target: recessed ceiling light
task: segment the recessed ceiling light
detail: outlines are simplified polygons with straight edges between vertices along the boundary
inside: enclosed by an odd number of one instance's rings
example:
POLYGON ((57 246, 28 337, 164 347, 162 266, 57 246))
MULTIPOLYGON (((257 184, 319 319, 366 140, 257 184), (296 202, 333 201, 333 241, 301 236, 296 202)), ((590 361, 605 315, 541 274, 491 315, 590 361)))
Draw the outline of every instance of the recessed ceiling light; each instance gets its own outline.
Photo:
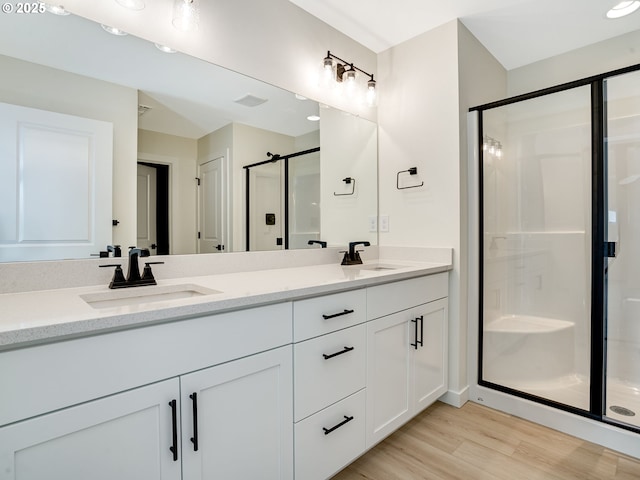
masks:
POLYGON ((116 0, 117 3, 122 6, 128 9, 133 10, 141 10, 145 8, 145 5, 144 0, 116 0))
POLYGON ((307 98, 302 95, 296 93, 295 96, 295 98, 302 101, 307 100, 307 98))
POLYGON ((155 44, 156 48, 165 53, 176 53, 177 51, 167 46, 156 43, 155 44))
POLYGON ((307 117, 307 120, 312 121, 318 121, 320 120, 320 116, 316 115, 311 115, 307 117))
POLYGON ((70 12, 66 11, 62 5, 56 5, 50 4, 43 2, 39 2, 44 5, 45 10, 51 13, 62 16, 65 16, 70 14, 70 12))
POLYGON ((102 28, 107 32, 111 34, 119 36, 123 36, 127 35, 127 33, 115 27, 108 26, 103 24, 101 24, 102 28))
POLYGON ((640 1, 634 0, 636 1, 623 1, 619 3, 609 10, 606 14, 607 18, 613 19, 620 18, 624 16, 628 15, 636 11, 640 6, 640 1))

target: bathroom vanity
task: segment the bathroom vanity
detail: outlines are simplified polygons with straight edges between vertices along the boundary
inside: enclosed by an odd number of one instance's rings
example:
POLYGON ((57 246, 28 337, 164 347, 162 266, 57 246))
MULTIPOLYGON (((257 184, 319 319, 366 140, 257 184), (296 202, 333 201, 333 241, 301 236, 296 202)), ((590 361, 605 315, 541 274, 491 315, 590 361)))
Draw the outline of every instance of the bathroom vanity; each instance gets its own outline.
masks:
POLYGON ((404 262, 343 267, 333 264, 171 279, 152 287, 139 287, 120 292, 97 286, 0 295, 7 316, 0 334, 0 378, 3 390, 0 407, 0 479, 62 478, 127 479, 233 478, 238 479, 319 479, 331 476, 441 396, 447 390, 447 325, 448 263, 404 262))

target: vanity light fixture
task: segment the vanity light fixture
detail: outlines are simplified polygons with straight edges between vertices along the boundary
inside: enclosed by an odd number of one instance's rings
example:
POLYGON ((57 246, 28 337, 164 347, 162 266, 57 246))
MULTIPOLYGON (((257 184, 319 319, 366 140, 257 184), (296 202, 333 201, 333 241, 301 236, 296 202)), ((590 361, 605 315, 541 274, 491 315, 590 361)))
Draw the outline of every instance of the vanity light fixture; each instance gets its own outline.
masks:
POLYGON ((129 35, 125 32, 115 27, 112 27, 101 23, 101 27, 107 32, 113 35, 120 36, 124 36, 129 35))
POLYGON ((620 18, 630 14, 634 12, 640 8, 640 1, 634 0, 636 1, 622 1, 618 3, 609 10, 606 14, 607 18, 612 19, 620 18))
POLYGON ((172 22, 175 28, 182 31, 189 31, 198 29, 199 19, 199 0, 174 0, 173 14, 173 18, 172 22))
POLYGON ((501 158, 503 155, 503 150, 501 142, 489 136, 485 135, 483 138, 483 143, 482 147, 484 152, 488 152, 488 154, 493 155, 498 158, 501 158))
POLYGON ((116 0, 117 3, 125 8, 132 10, 138 10, 136 11, 142 10, 145 8, 145 4, 144 0, 116 0))
POLYGON ((39 2, 44 5, 45 10, 56 15, 65 16, 69 15, 71 13, 67 11, 66 11, 64 7, 61 5, 57 5, 51 4, 44 2, 39 2))
POLYGON ((342 59, 334 55, 329 50, 323 60, 323 69, 322 76, 323 83, 327 86, 331 86, 341 83, 345 85, 348 94, 354 95, 357 87, 357 71, 368 77, 365 97, 366 101, 369 106, 375 106, 377 99, 377 86, 373 75, 342 59))

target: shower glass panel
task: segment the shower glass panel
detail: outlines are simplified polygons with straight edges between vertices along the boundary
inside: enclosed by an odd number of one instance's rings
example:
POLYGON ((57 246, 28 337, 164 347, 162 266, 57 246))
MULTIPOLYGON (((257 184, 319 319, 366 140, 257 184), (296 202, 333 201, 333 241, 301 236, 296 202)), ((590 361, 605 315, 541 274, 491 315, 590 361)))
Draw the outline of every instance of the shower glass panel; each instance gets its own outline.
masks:
POLYGON ((295 249, 308 248, 308 240, 320 240, 320 152, 313 152, 303 156, 292 158, 289 163, 289 248, 295 249))
POLYGON ((256 166, 250 169, 249 222, 249 251, 261 251, 283 249, 284 226, 283 171, 284 162, 274 162, 256 166))
POLYGON ((607 198, 608 221, 607 240, 616 244, 616 256, 608 259, 607 278, 607 340, 606 415, 610 420, 640 426, 640 71, 610 78, 606 82, 607 126, 606 147, 608 169, 607 198))
POLYGON ((483 146, 481 171, 482 195, 482 330, 481 381, 583 410, 589 410, 591 295, 591 150, 590 86, 575 88, 482 111, 483 146))

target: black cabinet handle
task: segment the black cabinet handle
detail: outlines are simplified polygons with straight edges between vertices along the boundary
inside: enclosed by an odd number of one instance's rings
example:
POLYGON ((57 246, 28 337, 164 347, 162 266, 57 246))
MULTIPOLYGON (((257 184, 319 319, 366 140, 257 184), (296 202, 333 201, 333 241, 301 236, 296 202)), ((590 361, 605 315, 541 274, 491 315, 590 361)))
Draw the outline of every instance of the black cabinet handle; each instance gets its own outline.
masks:
POLYGON ((411 320, 415 327, 414 332, 415 343, 409 344, 417 350, 419 345, 423 347, 424 329, 424 323, 423 316, 421 316, 411 320), (420 324, 420 337, 418 337, 418 321, 420 324))
POLYGON ((354 350, 354 347, 349 347, 345 346, 343 350, 329 355, 325 354, 323 354, 324 359, 327 360, 334 357, 338 356, 351 351, 354 350))
POLYGON ((190 439, 193 444, 194 451, 198 451, 198 431, 197 408, 197 394, 195 392, 188 397, 192 399, 193 424, 193 435, 190 439))
POLYGON ((323 427, 324 433, 326 435, 327 435, 344 425, 354 419, 354 417, 352 416, 344 416, 345 420, 344 420, 338 424, 328 429, 323 427))
POLYGON ((177 441, 178 443, 177 428, 177 403, 175 399, 171 401, 167 404, 171 407, 172 413, 172 445, 169 449, 173 454, 173 460, 176 461, 178 460, 178 448, 177 441))
POLYGON ((323 314, 322 316, 325 320, 349 314, 354 313, 354 310, 345 309, 343 310, 345 311, 334 314, 328 315, 323 314))

